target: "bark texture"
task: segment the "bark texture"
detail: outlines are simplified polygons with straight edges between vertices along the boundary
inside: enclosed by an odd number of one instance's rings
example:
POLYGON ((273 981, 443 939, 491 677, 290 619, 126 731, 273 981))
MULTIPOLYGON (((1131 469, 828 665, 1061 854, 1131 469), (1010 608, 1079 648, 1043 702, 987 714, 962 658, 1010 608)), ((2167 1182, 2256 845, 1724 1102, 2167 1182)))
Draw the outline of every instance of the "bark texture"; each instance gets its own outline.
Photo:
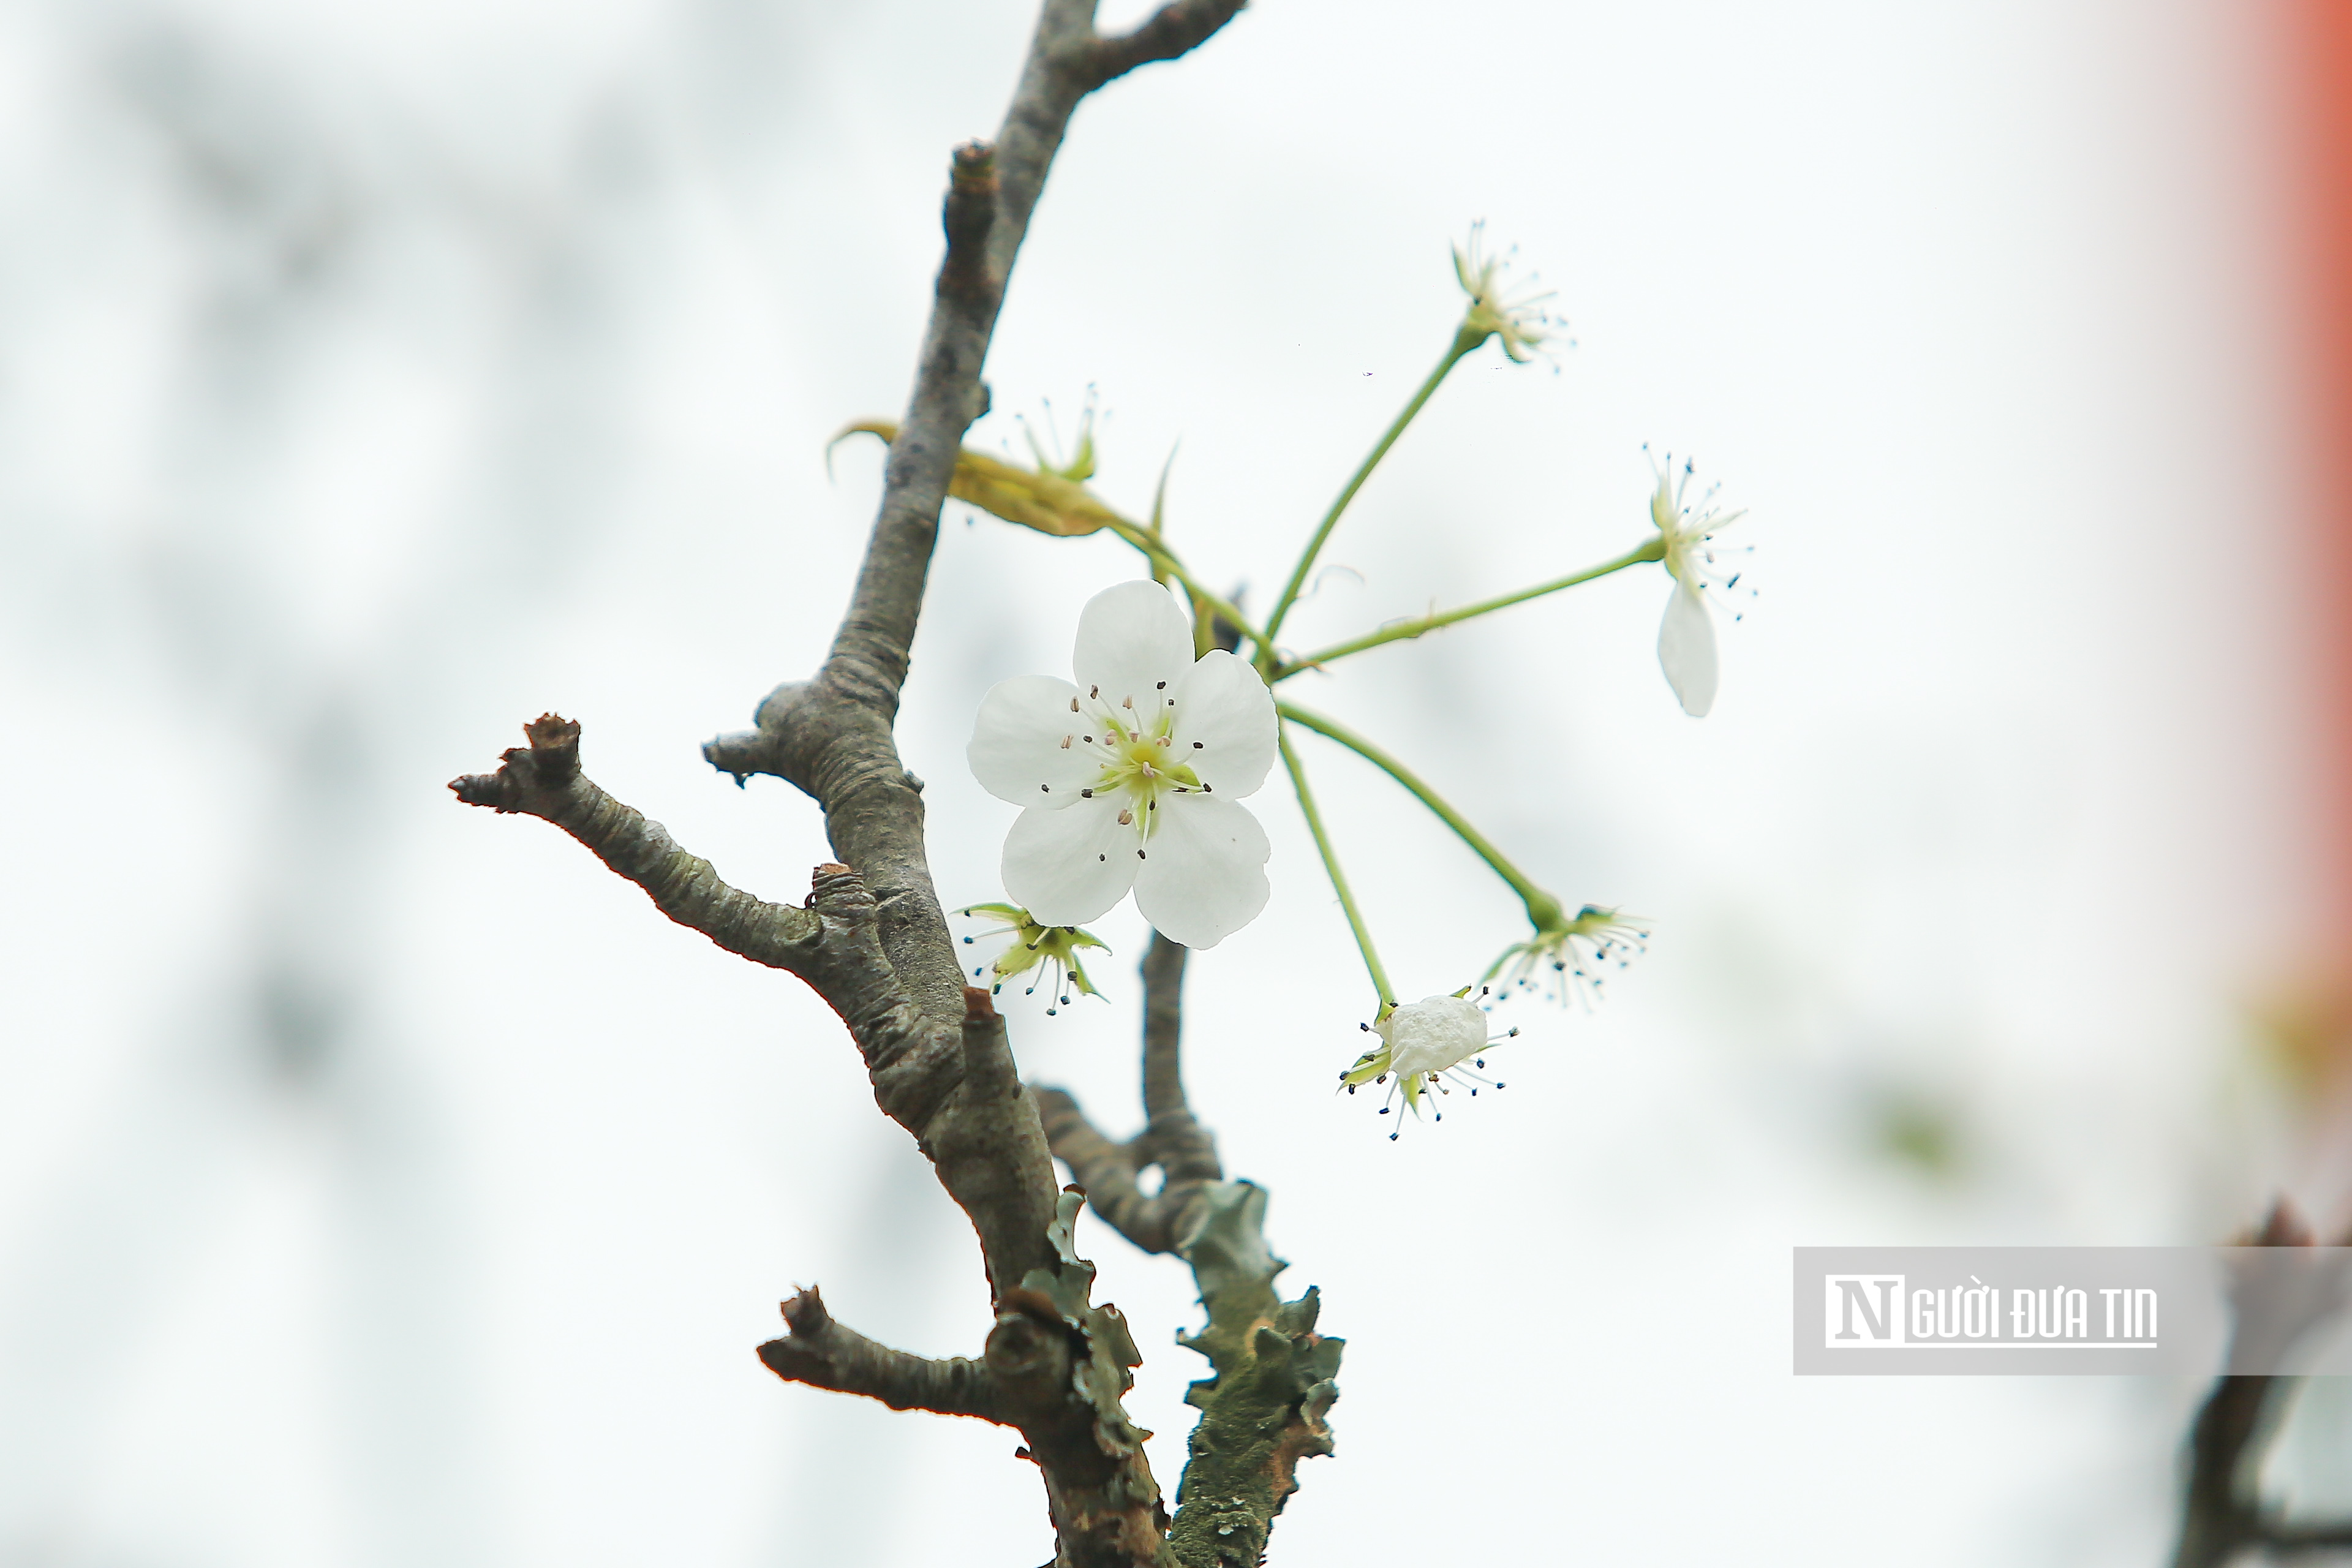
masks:
MULTIPOLYGON (((1073 111, 1088 93, 1141 64, 1177 58, 1210 37, 1241 9, 1241 0, 1172 0, 1126 35, 1098 35, 1091 0, 1045 0, 1015 95, 995 140, 955 150, 942 214, 946 248, 908 409, 890 447, 877 514, 849 603, 824 662, 807 679, 778 685, 758 707, 753 730, 711 741, 704 755, 739 781, 759 773, 786 779, 819 803, 837 862, 817 867, 805 907, 772 905, 728 886, 710 866, 581 773, 578 724, 545 714, 494 772, 452 782, 461 802, 551 821, 647 893, 664 914, 742 957, 800 975, 841 1016, 863 1056, 878 1106, 911 1133, 974 1228, 996 1318, 982 1357, 931 1360, 885 1348, 834 1321, 813 1289, 783 1305, 789 1334, 761 1347, 761 1361, 784 1380, 1018 1426, 1044 1475, 1061 1568, 1129 1568, 1169 1562, 1168 1515, 1120 1401, 1139 1359, 1115 1310, 1088 1300, 1093 1271, 1069 1247, 1077 1194, 1057 1193, 1044 1127, 986 992, 966 987, 927 865, 920 783, 904 769, 893 734, 942 507, 966 427, 988 406, 981 373, 1020 246, 1073 111)), ((1158 1149, 1193 1183, 1213 1181, 1218 1166, 1206 1135, 1183 1112, 1154 1120, 1158 1149)))
POLYGON ((1192 1436, 1168 1549, 1182 1568, 1255 1568, 1263 1557, 1274 1518, 1297 1489, 1297 1461, 1334 1451, 1327 1415, 1339 1394, 1335 1380, 1345 1342, 1317 1333, 1320 1296, 1311 1288, 1297 1301, 1282 1301, 1273 1283, 1286 1265, 1273 1255, 1263 1232, 1268 1194, 1252 1183, 1225 1180, 1213 1141, 1191 1111, 1181 1075, 1181 989, 1187 950, 1155 932, 1140 967, 1146 993, 1142 1076, 1147 1127, 1133 1139, 1116 1142, 1096 1128, 1067 1092, 1048 1088, 1036 1092, 1055 1154, 1067 1164, 1101 1215, 1146 1251, 1176 1253, 1192 1268, 1209 1321, 1201 1333, 1179 1341, 1211 1362, 1213 1373, 1191 1386, 1186 1400, 1203 1413, 1192 1436), (1162 1172, 1160 1191, 1146 1194, 1138 1179, 1155 1165, 1162 1172))

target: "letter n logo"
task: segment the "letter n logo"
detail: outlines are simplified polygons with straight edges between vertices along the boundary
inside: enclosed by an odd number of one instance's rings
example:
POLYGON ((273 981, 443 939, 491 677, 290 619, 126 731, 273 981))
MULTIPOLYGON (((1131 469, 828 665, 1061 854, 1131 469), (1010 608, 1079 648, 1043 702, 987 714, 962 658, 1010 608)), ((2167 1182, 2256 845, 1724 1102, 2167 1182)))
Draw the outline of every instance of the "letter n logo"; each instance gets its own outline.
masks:
POLYGON ((1832 1349, 1900 1345, 1905 1343, 1903 1316, 1906 1301, 1904 1275, 1825 1275, 1825 1346, 1832 1349))

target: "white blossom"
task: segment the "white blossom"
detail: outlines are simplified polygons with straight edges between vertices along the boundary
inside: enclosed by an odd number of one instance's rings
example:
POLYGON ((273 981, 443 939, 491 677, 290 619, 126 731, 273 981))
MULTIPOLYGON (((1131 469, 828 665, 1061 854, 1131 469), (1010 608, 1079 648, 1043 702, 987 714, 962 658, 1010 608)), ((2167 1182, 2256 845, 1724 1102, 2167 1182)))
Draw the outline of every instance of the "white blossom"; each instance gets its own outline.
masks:
POLYGON ((1001 874, 1008 894, 1042 925, 1070 926, 1097 919, 1133 889, 1139 910, 1163 935, 1188 947, 1209 948, 1255 918, 1266 902, 1269 843, 1257 820, 1237 802, 1263 785, 1276 755, 1277 722, 1271 693, 1249 663, 1219 649, 1194 660, 1192 626, 1168 589, 1147 580, 1119 584, 1091 598, 1080 615, 1073 661, 1076 683, 1038 675, 1001 681, 984 699, 967 752, 974 775, 992 795, 1025 807, 1005 840, 1001 874))
POLYGON ((1655 467, 1656 485, 1650 502, 1651 518, 1662 535, 1663 560, 1675 583, 1661 626, 1658 647, 1661 667, 1685 710, 1695 718, 1707 715, 1717 694, 1718 668, 1715 630, 1707 601, 1711 592, 1736 589, 1742 574, 1723 569, 1712 535, 1745 514, 1744 510, 1723 514, 1713 507, 1714 489, 1705 492, 1696 509, 1684 500, 1694 466, 1686 459, 1677 476, 1670 455, 1664 467, 1655 467))
POLYGON ((1511 945, 1490 966, 1485 978, 1496 983, 1506 994, 1534 991, 1539 982, 1553 988, 1562 1003, 1580 997, 1589 1005, 1600 1001, 1609 968, 1622 970, 1645 951, 1651 925, 1615 908, 1586 904, 1572 916, 1538 930, 1528 941, 1511 945))
POLYGON ((1483 1069, 1483 1050, 1519 1033, 1516 1028, 1490 1037, 1486 1012, 1465 994, 1440 994, 1395 1007, 1368 1029, 1381 1037, 1382 1047, 1364 1054, 1340 1078, 1349 1094, 1365 1083, 1391 1085, 1380 1114, 1389 1115, 1399 1094, 1417 1117, 1426 1093, 1451 1094, 1453 1087, 1465 1088, 1474 1099, 1481 1087, 1505 1088, 1461 1066, 1465 1060, 1483 1069))
POLYGON ((1522 293, 1516 299, 1506 298, 1511 253, 1498 258, 1484 250, 1483 222, 1473 226, 1466 247, 1455 247, 1452 254, 1458 281, 1470 301, 1465 312, 1464 331, 1475 334, 1470 344, 1473 348, 1489 335, 1498 339, 1507 358, 1522 364, 1553 335, 1559 324, 1543 307, 1555 294, 1550 290, 1522 293))
POLYGON ((988 921, 993 929, 961 938, 968 946, 1003 938, 1004 945, 992 963, 972 969, 974 979, 991 978, 991 994, 1001 994, 1005 982, 1034 971, 1038 973, 1023 994, 1032 994, 1045 983, 1050 999, 1045 1012, 1050 1017, 1070 1004, 1070 990, 1083 995, 1100 996, 1085 971, 1079 953, 1084 948, 1109 952, 1108 945, 1087 931, 1072 926, 1044 926, 1033 919, 1028 911, 1008 903, 974 904, 956 912, 988 921))

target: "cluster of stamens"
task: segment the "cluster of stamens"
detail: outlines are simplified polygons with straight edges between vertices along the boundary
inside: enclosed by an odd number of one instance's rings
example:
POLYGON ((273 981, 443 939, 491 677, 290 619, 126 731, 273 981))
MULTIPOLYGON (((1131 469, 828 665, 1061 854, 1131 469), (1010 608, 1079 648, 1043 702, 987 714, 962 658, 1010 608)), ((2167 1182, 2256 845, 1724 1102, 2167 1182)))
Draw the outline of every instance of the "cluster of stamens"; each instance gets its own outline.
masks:
POLYGON ((1082 798, 1125 795, 1117 820, 1121 826, 1133 826, 1138 836, 1137 858, 1146 860, 1161 794, 1214 793, 1195 770, 1193 754, 1206 750, 1202 741, 1180 747, 1174 737, 1176 700, 1166 694, 1167 682, 1160 681, 1144 709, 1128 693, 1114 706, 1096 685, 1084 699, 1074 697, 1069 700, 1076 728, 1060 739, 1061 750, 1085 749, 1101 767, 1095 783, 1079 790, 1082 798))
MULTIPOLYGON (((1393 1062, 1396 1047, 1386 1043, 1381 1049, 1364 1053, 1340 1078, 1347 1093, 1352 1096, 1363 1083, 1366 1068, 1383 1067, 1368 1080, 1374 1086, 1385 1086, 1387 1092, 1377 1113, 1385 1117, 1394 1112, 1401 1094, 1406 1108, 1418 1114, 1423 1096, 1449 1096, 1458 1088, 1475 1099, 1481 1089, 1504 1089, 1506 1082, 1480 1076, 1486 1065, 1483 1055, 1475 1055, 1466 1068, 1459 1059, 1442 1067, 1400 1073, 1385 1063, 1393 1062)), ((1517 1037, 1520 1030, 1516 1026, 1486 1040, 1489 1047, 1517 1037)), ((1433 1121, 1442 1121, 1444 1114, 1433 1098, 1430 1100, 1433 1121)), ((1400 1138, 1402 1118, 1389 1136, 1391 1142, 1400 1138)), ((1376 1032, 1372 1024, 1360 1024, 1360 1031, 1376 1032)), ((1488 995, 1488 987, 1480 987, 1479 997, 1488 995)))
POLYGON ((1564 929, 1556 928, 1509 948, 1495 965, 1506 991, 1534 992, 1541 983, 1547 998, 1566 1004, 1573 998, 1590 1007, 1603 1000, 1609 973, 1623 970, 1645 952, 1650 926, 1611 909, 1587 904, 1564 929))
POLYGON ((1715 504, 1720 485, 1709 485, 1694 504, 1685 499, 1695 474, 1695 464, 1686 458, 1677 474, 1670 454, 1656 470, 1661 483, 1652 503, 1653 522, 1659 528, 1664 542, 1664 563, 1676 580, 1706 596, 1721 599, 1736 624, 1745 616, 1736 602, 1738 597, 1755 598, 1759 592, 1752 584, 1741 588, 1745 569, 1738 560, 1753 552, 1754 545, 1727 548, 1716 544, 1714 534, 1746 514, 1743 510, 1719 515, 1715 504))

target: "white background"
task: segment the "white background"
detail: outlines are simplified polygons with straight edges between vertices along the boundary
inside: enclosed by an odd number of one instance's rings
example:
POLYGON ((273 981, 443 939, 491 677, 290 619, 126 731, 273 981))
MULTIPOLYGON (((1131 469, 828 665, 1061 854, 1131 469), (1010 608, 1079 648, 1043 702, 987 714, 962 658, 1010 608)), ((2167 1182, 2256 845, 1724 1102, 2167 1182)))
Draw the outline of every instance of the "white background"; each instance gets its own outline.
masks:
MULTIPOLYGON (((1370 997, 1295 809, 1277 784, 1254 802, 1276 842, 1267 913, 1192 966, 1190 1076, 1232 1170, 1272 1187, 1272 1237, 1349 1342, 1335 1458, 1307 1465, 1275 1562, 2153 1563, 2193 1386, 2089 1380, 1796 1380, 1788 1370, 1789 1248, 1801 1243, 2204 1243, 2250 1220, 2299 1157, 2246 1016, 2314 939, 2306 681, 2270 74, 2281 44, 2223 3, 1413 5, 1267 0, 1190 61, 1141 72, 1081 110, 1013 283, 974 445, 1019 447, 1013 414, 1101 399, 1102 494, 1137 513, 1176 443, 1169 529, 1200 568, 1265 603, 1334 489, 1445 343, 1459 309, 1445 251, 1479 217, 1554 287, 1575 337, 1551 368, 1466 363, 1362 494, 1286 637, 1300 647, 1604 560, 1643 537, 1646 441, 1721 480, 1762 595, 1724 636, 1723 696, 1704 723, 1677 711, 1652 652, 1666 582, 1654 568, 1356 662, 1295 692, 1391 743, 1558 892, 1649 916, 1657 939, 1597 1016, 1522 1005, 1504 1094, 1390 1142, 1365 1100, 1332 1098, 1370 997)), ((751 1355, 796 1281, 875 1337, 935 1354, 973 1352, 988 1319, 970 1234, 807 992, 677 929, 546 825, 458 809, 443 790, 549 707, 583 720, 590 773, 757 892, 796 899, 825 848, 814 808, 773 779, 738 794, 696 752, 822 653, 872 513, 880 449, 822 445, 847 419, 898 415, 927 304, 948 148, 994 128, 1026 41, 1025 5, 760 0, 15 0, 0 23, 0 789, 11 830, 0 967, 0 1563, 110 1565, 1032 1563, 1050 1552, 1041 1494, 1008 1433, 780 1386, 751 1355)), ((1136 568, 1114 542, 1055 542, 955 509, 943 531, 901 730, 948 900, 989 899, 1009 816, 962 768, 971 714, 995 679, 1065 669, 1078 605, 1136 568)), ((1510 896, 1381 778, 1301 737, 1402 990, 1453 990, 1521 931, 1510 896)), ((1107 918, 1106 1004, 1013 1010, 1024 1068, 1131 1128, 1139 923, 1107 918)), ((1172 1491, 1187 1428, 1184 1274, 1090 1224, 1082 1239, 1148 1353, 1132 1405, 1172 1491)))

